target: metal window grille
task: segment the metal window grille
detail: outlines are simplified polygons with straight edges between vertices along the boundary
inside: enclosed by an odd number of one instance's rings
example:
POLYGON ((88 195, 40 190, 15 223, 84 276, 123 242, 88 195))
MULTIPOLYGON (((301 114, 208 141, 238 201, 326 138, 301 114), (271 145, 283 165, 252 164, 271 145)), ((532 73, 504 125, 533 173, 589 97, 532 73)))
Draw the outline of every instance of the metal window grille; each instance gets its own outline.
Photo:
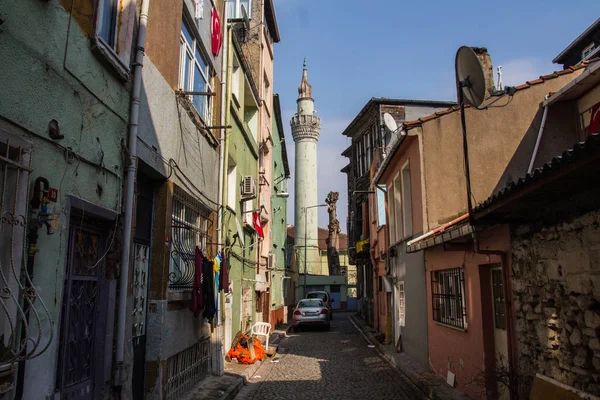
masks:
POLYGON ((208 226, 209 218, 206 209, 199 200, 188 194, 181 189, 176 187, 174 192, 172 206, 172 234, 169 281, 169 289, 174 290, 189 290, 192 288, 195 270, 195 248, 198 247, 206 253, 207 245, 211 241, 208 235, 208 226))
POLYGON ((398 292, 399 296, 398 303, 399 309, 398 313, 399 317, 399 325, 403 327, 406 326, 405 323, 405 297, 404 282, 400 282, 398 286, 398 292))
POLYGON ((443 324, 460 328, 466 328, 466 313, 464 291, 464 272, 462 268, 449 269, 431 272, 432 298, 432 311, 434 320, 443 324))
POLYGON ((52 323, 46 306, 31 282, 31 278, 24 266, 24 249, 26 236, 28 193, 31 158, 31 144, 0 130, 0 250, 0 309, 0 380, 0 394, 12 389, 12 384, 5 384, 13 369, 11 364, 20 360, 33 358, 38 356, 45 351, 52 340, 52 335, 45 337, 38 333, 48 329, 47 323, 52 323))
POLYGON ((167 359, 167 382, 166 386, 167 400, 180 398, 195 385, 209 374, 211 362, 209 348, 210 350, 210 341, 208 337, 196 343, 190 347, 172 356, 167 359))
POLYGON ((492 275, 492 285, 493 297, 494 315, 495 325, 496 329, 506 330, 505 309, 505 303, 504 290, 502 278, 502 270, 496 269, 491 271, 492 275))

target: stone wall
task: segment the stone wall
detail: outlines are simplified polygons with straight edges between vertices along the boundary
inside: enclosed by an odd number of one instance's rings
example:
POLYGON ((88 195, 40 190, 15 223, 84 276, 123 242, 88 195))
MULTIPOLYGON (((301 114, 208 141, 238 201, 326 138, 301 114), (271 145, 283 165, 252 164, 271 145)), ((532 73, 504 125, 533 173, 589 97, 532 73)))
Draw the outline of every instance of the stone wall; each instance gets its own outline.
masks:
POLYGON ((556 223, 550 226, 520 226, 514 229, 512 235, 514 303, 515 307, 519 371, 522 378, 521 390, 527 399, 533 376, 538 373, 551 377, 563 383, 594 394, 600 394, 600 211, 594 211, 561 223, 556 223))

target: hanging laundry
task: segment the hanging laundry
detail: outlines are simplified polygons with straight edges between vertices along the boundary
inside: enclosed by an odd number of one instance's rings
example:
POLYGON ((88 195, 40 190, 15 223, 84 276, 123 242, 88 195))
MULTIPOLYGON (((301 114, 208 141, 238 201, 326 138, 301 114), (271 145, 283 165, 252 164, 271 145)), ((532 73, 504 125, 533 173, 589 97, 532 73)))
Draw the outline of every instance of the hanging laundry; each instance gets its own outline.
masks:
POLYGON ((264 238, 264 234, 262 224, 260 220, 260 216, 258 212, 253 212, 253 219, 254 227, 258 234, 260 238, 264 238))
POLYGON ((215 313, 214 276, 214 263, 206 258, 204 258, 202 264, 202 297, 204 308, 203 316, 209 320, 212 319, 215 313))
POLYGON ((229 291, 229 285, 228 268, 224 258, 222 258, 222 260, 220 264, 221 265, 219 290, 223 290, 226 293, 230 292, 229 291))
POLYGON ((202 270, 204 257, 200 249, 196 246, 195 253, 195 261, 194 278, 192 292, 192 298, 189 310, 193 312, 195 317, 199 316, 201 312, 203 307, 203 303, 202 270))
POLYGON ((203 18, 204 0, 194 0, 195 6, 195 19, 201 19, 203 18))
POLYGON ((217 258, 215 258, 214 263, 214 278, 215 300, 215 326, 219 326, 219 313, 218 315, 219 307, 219 263, 217 258))

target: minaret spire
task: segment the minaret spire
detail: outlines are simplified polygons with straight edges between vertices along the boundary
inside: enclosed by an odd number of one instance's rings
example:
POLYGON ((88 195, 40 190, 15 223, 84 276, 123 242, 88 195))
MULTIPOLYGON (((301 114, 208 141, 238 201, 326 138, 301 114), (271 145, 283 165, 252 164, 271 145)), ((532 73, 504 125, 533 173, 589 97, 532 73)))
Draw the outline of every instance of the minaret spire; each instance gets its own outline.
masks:
POLYGON ((298 88, 298 91, 299 95, 298 100, 306 99, 310 99, 313 100, 312 97, 312 88, 308 80, 308 77, 306 63, 306 58, 304 58, 303 70, 302 75, 302 79, 300 84, 298 88))

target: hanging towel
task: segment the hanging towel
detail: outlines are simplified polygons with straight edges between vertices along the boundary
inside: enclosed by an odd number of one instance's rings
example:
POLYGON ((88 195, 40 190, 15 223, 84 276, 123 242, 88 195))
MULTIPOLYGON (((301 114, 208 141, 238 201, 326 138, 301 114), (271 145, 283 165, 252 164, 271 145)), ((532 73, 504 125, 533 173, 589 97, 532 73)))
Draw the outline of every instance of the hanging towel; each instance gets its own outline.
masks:
POLYGON ((203 305, 202 269, 204 257, 200 249, 196 246, 195 253, 195 265, 193 286, 192 293, 192 298, 190 306, 190 311, 193 312, 195 317, 197 317, 200 315, 203 305))
POLYGON ((203 278, 202 283, 202 296, 204 308, 203 316, 209 320, 213 317, 215 313, 214 276, 214 267, 213 262, 204 257, 202 265, 203 278))
POLYGON ((226 293, 230 292, 229 291, 229 283, 228 272, 229 272, 224 258, 223 256, 220 265, 221 265, 220 278, 220 284, 219 289, 224 291, 226 293))

